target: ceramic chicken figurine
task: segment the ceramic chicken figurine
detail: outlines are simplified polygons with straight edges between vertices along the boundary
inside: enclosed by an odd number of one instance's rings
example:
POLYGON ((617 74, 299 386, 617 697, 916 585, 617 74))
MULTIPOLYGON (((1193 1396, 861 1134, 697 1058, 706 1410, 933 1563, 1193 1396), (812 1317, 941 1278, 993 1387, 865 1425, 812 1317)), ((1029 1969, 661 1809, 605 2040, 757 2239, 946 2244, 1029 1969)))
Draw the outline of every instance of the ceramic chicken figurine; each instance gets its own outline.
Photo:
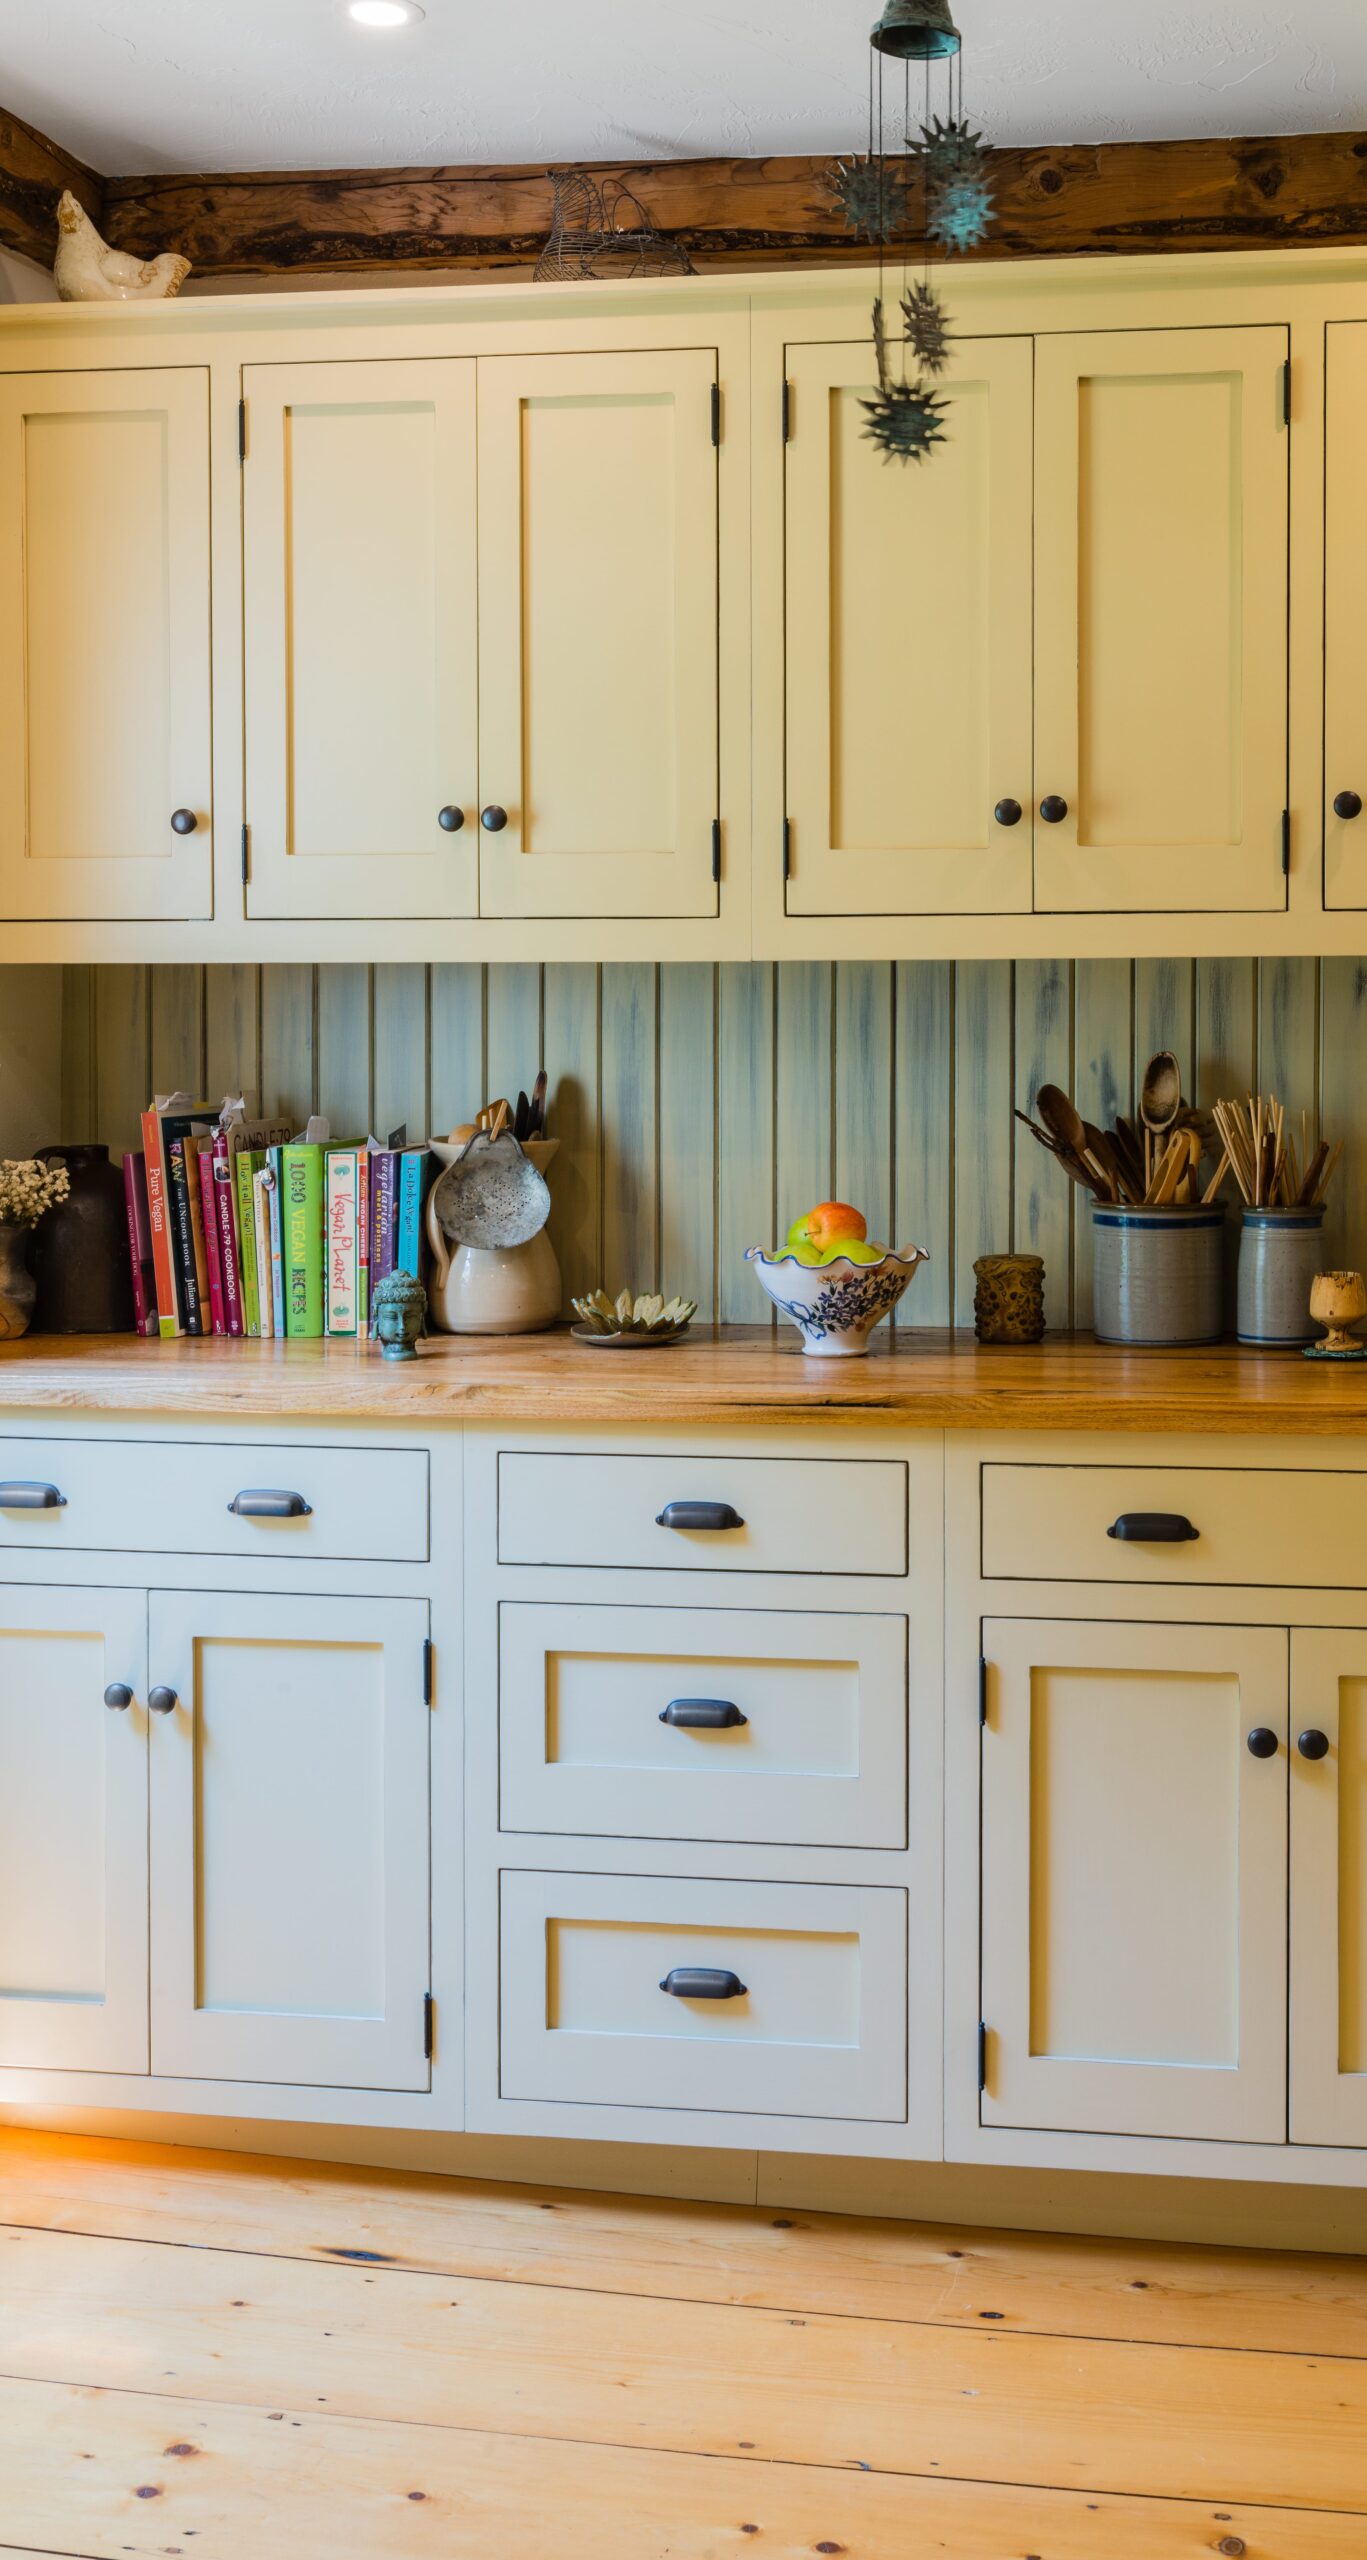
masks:
POLYGON ((58 208, 59 239, 54 271, 58 297, 65 301, 136 300, 170 298, 177 294, 192 264, 181 255, 167 252, 147 261, 107 245, 74 196, 68 191, 62 194, 58 208))

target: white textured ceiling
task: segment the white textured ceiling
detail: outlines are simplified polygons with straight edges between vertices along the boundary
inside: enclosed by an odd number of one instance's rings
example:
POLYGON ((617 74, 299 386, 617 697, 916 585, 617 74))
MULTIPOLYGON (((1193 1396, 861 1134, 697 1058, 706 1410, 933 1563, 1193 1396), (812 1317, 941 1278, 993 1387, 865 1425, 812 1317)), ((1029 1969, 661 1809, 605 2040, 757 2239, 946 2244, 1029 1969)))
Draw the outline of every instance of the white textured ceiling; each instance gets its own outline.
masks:
MULTIPOLYGON (((395 35, 366 34, 347 20, 343 0, 0 0, 0 101, 106 173, 816 152, 851 146, 864 128, 869 0, 427 0, 424 22, 395 35)), ((996 142, 1051 142, 1282 132, 1367 126, 1367 4, 1359 0, 957 0, 965 40, 966 102, 996 142)))

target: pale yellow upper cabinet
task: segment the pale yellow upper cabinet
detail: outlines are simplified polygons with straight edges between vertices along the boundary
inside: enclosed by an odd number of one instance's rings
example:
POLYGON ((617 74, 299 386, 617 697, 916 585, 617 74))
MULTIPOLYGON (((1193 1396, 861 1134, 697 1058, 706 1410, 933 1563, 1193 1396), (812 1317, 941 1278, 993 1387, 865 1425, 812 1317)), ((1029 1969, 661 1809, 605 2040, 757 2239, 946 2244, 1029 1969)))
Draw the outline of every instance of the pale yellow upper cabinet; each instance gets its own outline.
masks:
POLYGON ((803 345, 787 350, 790 430, 785 475, 787 914, 804 916, 1006 912, 1030 908, 1032 887, 1031 596, 1032 345, 1029 338, 962 340, 944 384, 951 398, 946 441, 921 466, 887 463, 867 437, 864 407, 877 378, 869 344, 803 345))
POLYGON ((1364 440, 1367 436, 1367 324, 1361 322, 1333 323, 1326 328, 1326 495, 1324 893, 1329 908, 1367 908, 1367 645, 1364 641, 1363 599, 1367 591, 1367 477, 1363 468, 1364 440))
POLYGON ((475 396, 472 360, 442 358, 246 367, 246 455, 243 472, 246 720, 246 814, 250 830, 249 914, 265 917, 437 917, 475 914, 477 875, 475 396))
POLYGON ((203 369, 5 374, 0 380, 0 913, 11 920, 204 919, 212 913, 208 373, 203 369))
POLYGON ((1285 906, 1282 819, 1287 800, 1288 447, 1283 398, 1288 331, 1268 326, 1115 332, 1040 338, 1037 345, 1036 662, 1036 781, 1040 807, 1063 800, 1067 814, 1036 829, 1036 906, 1043 911, 1277 910, 1285 906))
POLYGON ((509 917, 707 917, 717 913, 713 833, 718 816, 718 492, 712 428, 716 357, 709 351, 495 357, 479 360, 480 792, 484 809, 507 824, 480 828, 480 914, 509 917))

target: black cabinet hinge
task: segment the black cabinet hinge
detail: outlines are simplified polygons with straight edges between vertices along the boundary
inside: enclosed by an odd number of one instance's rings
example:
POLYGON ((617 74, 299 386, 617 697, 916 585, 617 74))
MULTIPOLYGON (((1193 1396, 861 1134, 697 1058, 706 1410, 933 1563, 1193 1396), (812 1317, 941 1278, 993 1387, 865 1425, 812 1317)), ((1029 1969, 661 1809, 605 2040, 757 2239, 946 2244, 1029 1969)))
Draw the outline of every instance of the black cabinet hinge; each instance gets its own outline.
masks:
POLYGON ((719 383, 714 381, 710 387, 710 403, 711 441, 714 447, 719 446, 721 439, 721 391, 719 383))
POLYGON ((423 1703, 430 1707, 433 1702, 433 1673, 434 1651, 431 1637, 424 1639, 423 1648, 422 1679, 422 1693, 423 1703))
POLYGON ((719 819, 713 819, 711 829, 711 876, 714 883, 719 883, 721 878, 721 823, 719 819))
POLYGON ((249 825, 244 822, 241 828, 241 878, 244 886, 250 882, 250 834, 249 825))
POLYGON ((986 1657, 980 1657, 978 1669, 978 1706, 980 1727, 985 1727, 988 1720, 988 1666, 986 1657))
POLYGON ((435 2005, 433 1996, 429 1990, 424 1996, 424 2023, 423 2027, 424 2049, 424 2058, 430 2062, 433 2058, 435 2035, 435 2005))
POLYGON ((791 877, 791 821, 786 816, 783 822, 783 877, 785 882, 791 877))
POLYGON ((238 405, 238 458, 240 463, 245 462, 247 449, 247 419, 245 399, 240 399, 238 405))
POLYGON ((1291 371, 1291 362, 1289 357, 1282 366, 1283 422, 1289 428, 1292 416, 1291 371))
POLYGON ((1290 868, 1291 822, 1289 808, 1282 811, 1281 830, 1281 868, 1284 876, 1288 876, 1290 868))
POLYGON ((987 2048, 988 2030, 985 2021, 980 2020, 978 2026, 978 2085, 980 2093, 986 2091, 987 2081, 987 2048))
POLYGON ((792 415, 791 392, 791 383, 786 377, 782 384, 781 415, 782 441, 786 444, 791 438, 791 419, 792 415))

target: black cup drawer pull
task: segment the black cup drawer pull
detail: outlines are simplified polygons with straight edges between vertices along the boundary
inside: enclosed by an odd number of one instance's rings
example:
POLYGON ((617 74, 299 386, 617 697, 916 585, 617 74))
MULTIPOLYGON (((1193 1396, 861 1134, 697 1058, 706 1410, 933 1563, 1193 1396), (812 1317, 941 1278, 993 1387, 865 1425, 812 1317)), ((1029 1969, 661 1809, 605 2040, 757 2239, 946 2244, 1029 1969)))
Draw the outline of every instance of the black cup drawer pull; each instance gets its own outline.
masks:
POLYGON ((747 1987, 732 1970, 686 1966, 673 1968, 661 1981, 660 1988, 671 1996, 683 1999, 727 2000, 746 1996, 747 1987))
POLYGON ((1108 1538, 1141 1543, 1183 1543, 1198 1540, 1200 1532, 1184 1514, 1136 1512, 1121 1514, 1107 1531, 1108 1538))
POLYGON ((660 1712, 659 1721, 677 1729, 715 1731, 746 1726, 749 1720, 734 1702, 707 1698, 675 1698, 660 1712))
POLYGON ((25 1510, 47 1510, 66 1507, 66 1499, 55 1485, 48 1483, 21 1481, 0 1482, 0 1509, 25 1510))
POLYGON ((229 1512, 242 1518, 285 1519, 312 1516, 312 1507, 299 1492, 266 1488, 243 1488, 228 1505, 229 1512))
POLYGON ((656 1519, 656 1524, 671 1530, 720 1532, 741 1528, 745 1525, 741 1516, 730 1503, 694 1500, 668 1501, 656 1519))

